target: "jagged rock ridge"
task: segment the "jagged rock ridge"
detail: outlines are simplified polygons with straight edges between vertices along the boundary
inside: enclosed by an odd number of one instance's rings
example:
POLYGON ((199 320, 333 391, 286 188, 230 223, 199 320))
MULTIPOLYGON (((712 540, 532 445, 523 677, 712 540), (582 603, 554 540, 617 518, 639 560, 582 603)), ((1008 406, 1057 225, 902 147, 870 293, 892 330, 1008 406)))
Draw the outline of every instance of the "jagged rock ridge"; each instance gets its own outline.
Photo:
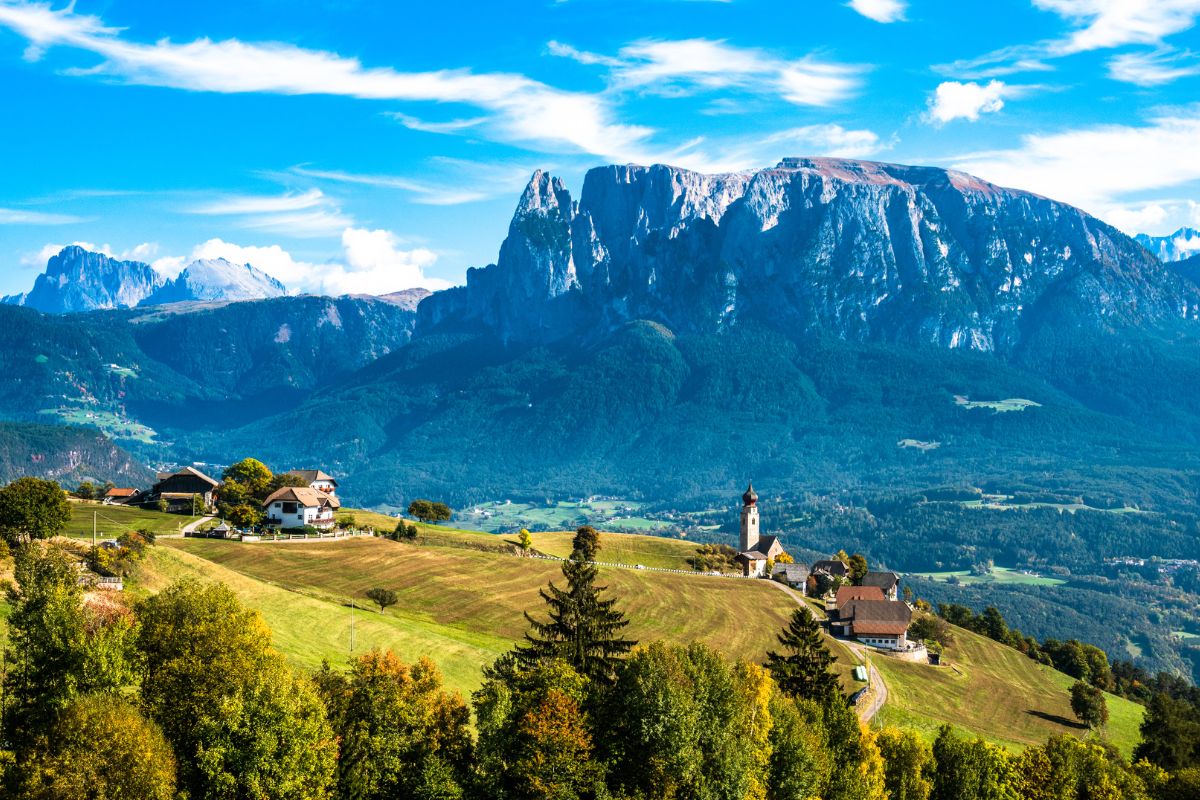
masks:
POLYGON ((1167 236, 1152 236, 1145 234, 1138 234, 1135 239, 1163 262, 1174 262, 1184 260, 1200 254, 1200 231, 1186 226, 1167 236))
POLYGON ((45 272, 38 276, 31 291, 25 294, 4 298, 7 304, 27 306, 48 313, 71 313, 107 309, 135 307, 165 285, 166 279, 145 263, 130 261, 121 261, 73 245, 64 248, 49 260, 45 272))
POLYGON ((144 304, 153 305, 175 302, 220 300, 237 301, 272 298, 287 295, 287 289, 281 282, 249 264, 240 265, 219 258, 199 260, 191 263, 176 277, 147 299, 144 304))
POLYGON ((706 332, 753 317, 796 332, 817 331, 856 341, 878 340, 1006 352, 1020 343, 1024 328, 1050 319, 1105 328, 1195 320, 1200 297, 1130 238, 1076 208, 1029 193, 1002 188, 965 174, 941 169, 826 158, 792 158, 757 172, 707 175, 667 166, 610 166, 589 170, 577 204, 559 180, 539 171, 524 192, 495 265, 469 271, 466 286, 439 293, 420 305, 418 332, 447 323, 484 325, 508 340, 533 341, 571 336, 585 330, 607 330, 632 319, 653 319, 678 332, 706 332))

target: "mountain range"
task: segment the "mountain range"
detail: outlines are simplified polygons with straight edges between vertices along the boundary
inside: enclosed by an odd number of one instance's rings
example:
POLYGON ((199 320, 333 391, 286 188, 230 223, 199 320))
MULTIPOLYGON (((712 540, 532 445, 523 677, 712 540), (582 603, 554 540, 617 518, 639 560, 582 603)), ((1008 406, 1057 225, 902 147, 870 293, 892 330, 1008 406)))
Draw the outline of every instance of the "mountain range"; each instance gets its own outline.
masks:
POLYGON ((599 493, 648 498, 713 496, 752 474, 788 492, 827 492, 987 480, 1002 472, 1016 481, 1065 482, 1155 505, 1194 503, 1200 494, 1193 445, 1200 440, 1200 272, 1188 261, 1164 263, 1136 241, 1074 207, 948 170, 840 159, 793 158, 759 171, 708 175, 666 166, 605 166, 588 171, 577 200, 559 178, 537 171, 522 194, 495 264, 469 271, 466 285, 432 294, 415 290, 381 298, 248 297, 286 290, 251 266, 199 261, 168 283, 146 266, 68 248, 53 259, 21 308, 3 312, 28 333, 28 346, 0 355, 11 381, 0 395, 0 417, 96 424, 148 461, 228 462, 252 452, 282 467, 322 460, 355 502, 401 504, 416 491, 460 502, 499 496, 570 496, 599 493), (69 321, 28 307, 81 311, 69 321), (1165 471, 1149 481, 1143 464, 1165 471))
POLYGON ((1160 260, 1167 263, 1185 260, 1200 254, 1200 231, 1189 227, 1184 227, 1167 236, 1152 236, 1144 234, 1138 234, 1135 239, 1160 260))
POLYGON ((77 245, 70 245, 49 259, 45 272, 38 276, 32 289, 27 293, 2 298, 4 304, 24 306, 48 313, 74 313, 193 301, 233 301, 265 299, 287 295, 287 289, 282 283, 249 264, 239 265, 223 259, 201 259, 190 263, 174 278, 167 278, 145 263, 119 260, 100 253, 91 252, 77 245))

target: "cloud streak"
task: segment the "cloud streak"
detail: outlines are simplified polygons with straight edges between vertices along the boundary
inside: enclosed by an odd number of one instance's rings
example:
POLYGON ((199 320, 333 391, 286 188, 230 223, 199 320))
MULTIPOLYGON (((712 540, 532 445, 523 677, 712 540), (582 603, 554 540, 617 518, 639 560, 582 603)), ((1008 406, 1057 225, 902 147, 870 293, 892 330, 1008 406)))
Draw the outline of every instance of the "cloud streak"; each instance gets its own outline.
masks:
POLYGON ((0 225, 63 225, 81 222, 83 218, 77 216, 66 214, 40 212, 21 209, 4 208, 0 207, 0 225))
POLYGON ((547 45, 549 53, 574 60, 585 65, 598 65, 608 68, 613 91, 638 91, 648 94, 675 96, 729 89, 776 96, 793 105, 827 107, 854 96, 861 87, 865 67, 824 60, 812 55, 790 60, 778 57, 759 49, 735 47, 722 40, 697 38, 680 40, 641 40, 621 48, 616 57, 584 51, 554 40, 547 45))
POLYGON ((29 40, 25 58, 36 61, 51 47, 77 48, 102 58, 95 66, 70 69, 68 74, 106 78, 127 83, 213 93, 267 93, 285 95, 333 95, 367 100, 466 104, 488 112, 486 127, 492 137, 506 142, 547 147, 614 157, 637 147, 653 133, 649 128, 617 123, 604 97, 560 90, 516 73, 475 73, 465 69, 405 72, 385 67, 366 67, 357 59, 276 42, 246 42, 236 39, 214 41, 205 37, 181 44, 164 39, 149 44, 132 40, 97 17, 75 13, 72 6, 56 11, 48 3, 0 2, 0 24, 29 40))

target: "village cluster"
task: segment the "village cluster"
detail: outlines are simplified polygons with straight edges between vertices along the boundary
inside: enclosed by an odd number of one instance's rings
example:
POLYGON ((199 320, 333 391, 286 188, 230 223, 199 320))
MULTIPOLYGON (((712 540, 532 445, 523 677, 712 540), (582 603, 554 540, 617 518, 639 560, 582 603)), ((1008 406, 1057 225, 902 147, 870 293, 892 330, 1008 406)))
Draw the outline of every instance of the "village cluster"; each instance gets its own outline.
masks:
POLYGON ((742 497, 739 545, 735 560, 746 577, 769 577, 782 581, 804 595, 818 595, 824 599, 831 634, 852 639, 873 647, 925 658, 923 644, 908 641, 907 635, 913 612, 908 603, 898 599, 899 576, 895 573, 867 571, 853 582, 849 565, 840 559, 820 560, 809 566, 792 562, 786 555, 778 537, 761 535, 757 492, 750 485, 742 497))
MULTIPOLYGON (((281 487, 270 494, 261 502, 266 527, 283 529, 310 527, 326 531, 335 526, 335 513, 341 505, 336 493, 338 482, 321 469, 300 469, 286 473, 306 485, 281 487)), ((147 507, 175 513, 186 513, 195 516, 211 513, 216 509, 220 494, 221 482, 190 466, 174 472, 158 473, 156 482, 146 491, 128 487, 115 487, 108 490, 103 497, 104 503, 147 507)))

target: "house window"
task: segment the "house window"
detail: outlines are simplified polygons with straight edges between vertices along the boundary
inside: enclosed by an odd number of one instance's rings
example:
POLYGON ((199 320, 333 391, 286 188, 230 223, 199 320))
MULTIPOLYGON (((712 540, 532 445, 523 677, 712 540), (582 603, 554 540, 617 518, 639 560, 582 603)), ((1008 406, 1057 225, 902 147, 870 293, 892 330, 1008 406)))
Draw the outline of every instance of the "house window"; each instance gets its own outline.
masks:
POLYGON ((297 509, 297 503, 293 502, 283 502, 283 512, 288 514, 292 513, 296 513, 297 509))

